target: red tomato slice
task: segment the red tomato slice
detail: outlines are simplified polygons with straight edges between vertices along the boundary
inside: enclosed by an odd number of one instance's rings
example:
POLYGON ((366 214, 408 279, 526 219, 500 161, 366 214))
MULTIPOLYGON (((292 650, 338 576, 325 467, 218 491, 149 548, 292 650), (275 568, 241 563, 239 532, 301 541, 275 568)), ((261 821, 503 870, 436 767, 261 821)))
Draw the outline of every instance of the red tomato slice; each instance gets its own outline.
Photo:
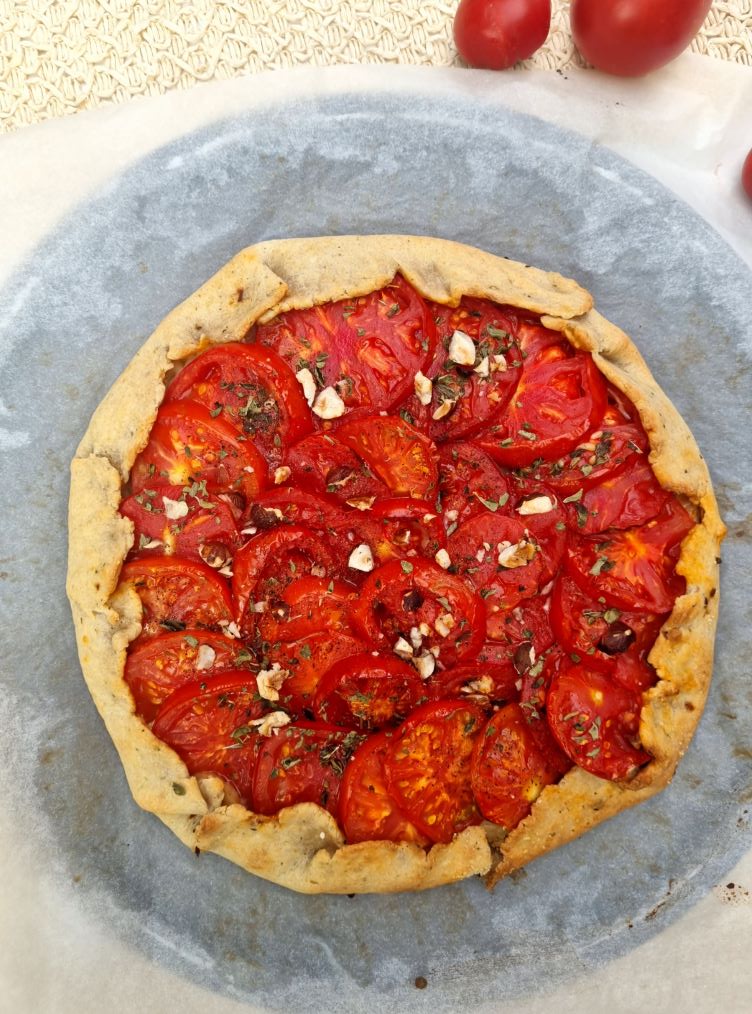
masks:
POLYGON ((255 676, 247 671, 229 671, 220 675, 187 684, 174 691, 160 707, 152 728, 152 733, 177 752, 192 774, 212 772, 221 776, 233 785, 247 806, 251 806, 251 789, 259 737, 252 722, 264 715, 266 708, 257 691, 255 676))
POLYGON ((569 543, 565 566, 567 571, 587 593, 597 598, 602 596, 616 607, 661 614, 669 612, 677 595, 683 591, 684 580, 673 572, 681 541, 693 527, 694 521, 676 499, 672 498, 657 517, 641 527, 622 531, 610 530, 602 535, 574 537, 569 543))
POLYGON ((539 545, 527 532, 526 525, 521 521, 504 515, 487 512, 464 523, 448 540, 448 551, 454 569, 483 595, 488 616, 493 617, 495 613, 511 609, 523 600, 537 594, 547 571, 539 545))
POLYGON ((570 527, 584 534, 595 534, 610 528, 628 528, 644 524, 659 513, 673 495, 661 487, 647 461, 638 459, 629 462, 617 474, 590 488, 575 502, 567 503, 568 521, 570 527))
POLYGON ((496 712, 475 741, 472 758, 472 788, 479 808, 484 817, 509 831, 528 815, 533 804, 546 786, 555 782, 571 765, 567 757, 563 755, 543 724, 538 720, 538 736, 533 731, 532 724, 518 704, 511 703, 496 712))
POLYGON ((352 528, 355 519, 352 512, 345 509, 331 497, 313 494, 309 490, 286 486, 267 490, 256 497, 250 509, 250 524, 260 530, 274 527, 283 523, 291 523, 317 529, 329 529, 337 531, 348 526, 352 528), (282 517, 278 516, 277 511, 281 512, 282 517))
POLYGON ((478 440, 479 446, 503 465, 515 467, 529 465, 538 458, 557 459, 574 448, 602 416, 606 407, 606 386, 589 353, 577 352, 570 355, 561 347, 552 345, 525 362, 519 385, 502 417, 478 440))
POLYGON ((447 525, 447 533, 451 535, 459 523, 487 510, 494 510, 504 506, 509 499, 510 487, 507 481, 491 458, 472 443, 465 442, 441 446, 439 453, 439 468, 442 505, 447 525))
POLYGON ((547 699, 547 717, 551 731, 564 752, 579 766, 599 777, 611 780, 630 779, 652 757, 639 745, 639 720, 642 703, 641 695, 613 682, 607 674, 579 666, 569 666, 554 677, 547 699))
POLYGON ((349 632, 350 626, 349 619, 350 607, 357 590, 351 585, 335 579, 306 576, 293 581, 284 588, 279 597, 269 601, 267 610, 258 616, 258 628, 261 635, 267 642, 294 641, 323 630, 338 632, 349 632))
POLYGON ((372 840, 404 841, 423 846, 429 845, 430 841, 402 812, 387 787, 384 760, 393 734, 387 731, 371 736, 358 747, 345 771, 341 785, 339 807, 339 821, 349 844, 372 840))
POLYGON ((189 559, 212 560, 221 567, 229 564, 241 541, 233 510, 228 503, 198 488, 199 483, 188 487, 158 485, 157 489, 145 489, 124 499, 120 506, 120 513, 134 522, 134 555, 174 555, 189 559), (187 513, 181 518, 170 520, 165 513, 164 497, 187 506, 187 513))
POLYGON ((293 716, 313 719, 313 699, 319 682, 325 673, 339 660, 365 651, 368 647, 365 642, 349 635, 328 631, 311 635, 293 643, 275 643, 268 646, 268 661, 271 666, 275 661, 290 674, 285 680, 280 691, 280 702, 293 716))
POLYGON ((338 440, 357 454, 394 495, 428 499, 434 498, 438 485, 437 452, 431 441, 399 417, 377 415, 360 417, 337 426, 336 435, 338 440))
POLYGON ((487 635, 490 639, 499 641, 509 646, 510 658, 521 644, 527 643, 532 645, 538 656, 554 642, 554 635, 551 628, 550 609, 550 601, 548 596, 536 596, 524 600, 511 610, 503 611, 489 615, 487 622, 487 635))
POLYGON ((658 677, 654 668, 645 659, 637 649, 633 648, 616 658, 611 674, 613 680, 628 690, 641 694, 657 683, 658 677))
POLYGON ((277 734, 264 739, 260 747, 253 779, 253 808, 257 813, 271 815, 288 806, 303 802, 314 802, 336 815, 342 775, 352 754, 364 738, 354 731, 319 723, 299 722, 280 729, 277 734))
MULTIPOLYGON (((373 548, 380 561, 411 558, 419 554, 433 559, 440 548, 446 547, 446 537, 442 519, 436 512, 435 506, 426 501, 404 498, 392 498, 375 502, 366 519, 369 524, 362 532, 369 543, 375 538, 373 548)), ((360 528, 360 519, 356 519, 356 526, 360 528)))
POLYGON ((318 685, 314 701, 314 708, 317 718, 341 726, 363 730, 379 729, 386 725, 399 723, 410 713, 424 695, 421 681, 412 667, 396 658, 388 656, 375 656, 369 651, 339 661, 324 675, 318 685))
POLYGON ((460 701, 440 701, 426 704, 416 709, 397 731, 384 759, 388 788, 410 820, 433 842, 450 842, 455 834, 481 819, 471 788, 471 760, 474 742, 481 733, 486 720, 483 711, 475 705, 460 701))
POLYGON ((360 596, 352 610, 352 622, 356 631, 384 650, 393 650, 399 638, 409 637, 410 631, 426 624, 429 631, 422 636, 421 651, 437 650, 442 664, 449 666, 461 660, 472 660, 483 642, 485 617, 482 599, 459 578, 445 571, 437 565, 417 558, 415 562, 392 561, 372 572, 361 587, 360 596))
POLYGON ((127 562, 121 569, 120 584, 131 583, 141 599, 143 610, 141 637, 170 630, 181 630, 187 627, 218 627, 231 622, 233 617, 232 602, 226 582, 205 564, 176 557, 149 557, 127 562))
POLYGON ((375 476, 366 463, 330 433, 318 433, 308 437, 290 449, 285 460, 291 471, 291 482, 318 493, 327 493, 341 502, 354 501, 378 497, 389 496, 389 489, 383 481, 375 476))
POLYGON ((531 720, 533 728, 537 728, 546 706, 547 695, 553 678, 563 666, 568 664, 569 660, 558 646, 554 646, 541 655, 530 656, 529 666, 522 657, 517 657, 522 671, 521 680, 520 704, 527 718, 531 720))
POLYGON ((552 579, 559 569, 565 553, 567 538, 566 513, 553 492, 541 483, 533 481, 516 481, 510 499, 499 509, 499 513, 520 520, 539 546, 542 564, 541 584, 545 584, 552 579), (530 510, 539 512, 525 513, 530 510))
POLYGON ((521 363, 520 352, 514 337, 518 327, 518 318, 513 311, 498 306, 487 300, 465 297, 457 308, 445 308, 444 322, 439 327, 439 341, 447 352, 434 382, 429 433, 436 442, 464 439, 479 431, 489 422, 499 416, 509 401, 518 383, 521 363), (459 367, 447 356, 454 331, 459 331, 471 339, 476 347, 475 364, 459 367), (436 420, 432 416, 446 400, 455 403, 448 415, 436 420))
POLYGON ((557 640, 567 651, 580 657, 589 667, 612 671, 615 658, 631 648, 642 654, 652 646, 666 615, 647 612, 625 611, 587 595, 572 578, 565 574, 560 574, 554 586, 551 607, 551 620, 557 640))
POLYGON ((273 529, 254 537, 237 553, 234 561, 232 585, 236 608, 236 620, 244 631, 252 631, 256 614, 249 609, 253 604, 279 598, 284 588, 294 580, 311 572, 313 566, 322 567, 328 577, 340 572, 340 565, 334 552, 320 534, 304 526, 290 525, 273 529))
POLYGON ((466 665, 455 666, 442 672, 435 672, 424 685, 425 693, 433 700, 444 700, 454 697, 470 701, 484 708, 494 702, 515 700, 519 695, 516 684, 520 677, 511 664, 499 665, 476 662, 466 665))
POLYGON ((378 410, 389 410, 407 397, 412 390, 415 375, 432 361, 436 342, 435 325, 430 311, 422 297, 399 275, 392 282, 377 292, 303 310, 293 310, 256 329, 255 339, 258 343, 275 348, 295 371, 309 367, 320 387, 334 386, 348 406, 370 406, 378 410))
POLYGON ((251 652, 237 640, 201 628, 188 628, 179 632, 169 632, 143 640, 138 639, 129 650, 126 659, 124 678, 132 693, 137 711, 147 723, 153 721, 160 706, 173 691, 187 683, 212 677, 229 670, 245 667, 254 661, 251 652))
POLYGON ((159 410, 147 444, 134 463, 130 478, 134 494, 161 484, 189 486, 193 483, 205 483, 205 489, 210 493, 234 492, 250 499, 267 485, 267 465, 259 451, 232 426, 218 418, 214 419, 204 406, 187 401, 163 405, 159 410))
POLYGON ((313 427, 311 413, 298 382, 290 368, 273 350, 256 345, 232 342, 206 350, 189 363, 172 382, 165 393, 165 402, 188 399, 206 406, 214 418, 218 416, 249 436, 273 466, 279 464, 284 448, 305 436, 313 427))

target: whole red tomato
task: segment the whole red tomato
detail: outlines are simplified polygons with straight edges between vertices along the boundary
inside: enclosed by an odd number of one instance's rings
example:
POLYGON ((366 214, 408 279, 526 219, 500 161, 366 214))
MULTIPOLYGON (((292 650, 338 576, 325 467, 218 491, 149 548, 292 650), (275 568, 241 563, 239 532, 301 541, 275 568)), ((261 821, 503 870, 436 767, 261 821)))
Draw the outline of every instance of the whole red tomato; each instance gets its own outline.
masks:
POLYGON ((621 76, 640 76, 665 65, 686 49, 700 28, 712 4, 712 0, 571 0, 571 24, 574 40, 583 57, 601 71, 621 76))
POLYGON ((454 21, 454 38, 458 51, 465 61, 473 67, 497 70, 506 69, 518 61, 527 58, 543 45, 549 32, 551 16, 551 0, 461 0, 454 21))
POLYGON ((752 150, 750 150, 743 165, 741 177, 743 187, 750 199, 752 200, 752 150))

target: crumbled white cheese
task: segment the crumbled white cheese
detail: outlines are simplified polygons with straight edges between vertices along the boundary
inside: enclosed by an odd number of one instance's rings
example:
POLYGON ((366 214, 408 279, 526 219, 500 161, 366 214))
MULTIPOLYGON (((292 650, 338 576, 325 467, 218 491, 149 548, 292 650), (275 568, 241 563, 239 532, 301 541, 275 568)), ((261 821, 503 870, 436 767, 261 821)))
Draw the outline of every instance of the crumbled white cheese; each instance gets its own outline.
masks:
POLYGON ((490 363, 491 372, 507 371, 507 363, 504 356, 505 355, 497 354, 492 357, 491 365, 490 363))
POLYGON ((276 711, 270 713, 259 719, 251 720, 250 725, 257 727, 259 732, 262 736, 269 737, 277 734, 279 729, 289 724, 291 720, 289 715, 282 711, 276 711))
POLYGON ((253 603, 252 611, 256 613, 262 613, 266 611, 268 607, 268 602, 265 600, 264 600, 253 603))
POLYGON ((275 702, 279 700, 279 691, 282 685, 289 675, 289 670, 282 669, 278 662, 274 662, 271 669, 263 669, 258 672, 257 677, 257 688, 260 696, 266 700, 275 702))
POLYGON ((452 410, 456 404, 456 400, 448 399, 441 403, 433 413, 432 416, 433 420, 439 420, 447 416, 452 410))
POLYGON ((459 330, 455 330, 450 341, 448 352, 449 358, 459 365, 471 366, 474 365, 476 356, 476 348, 474 343, 470 337, 465 333, 459 330))
POLYGON ((210 669, 213 665, 216 658, 216 652, 210 645, 204 644, 200 644, 196 657, 195 666, 197 670, 203 670, 210 669))
POLYGON ((475 368, 474 372, 480 376, 484 378, 489 376, 490 369, 489 360, 489 356, 484 356, 475 368))
POLYGON ((458 519, 458 510, 450 510, 445 513, 446 519, 450 524, 454 522, 458 519))
POLYGON ((302 388, 303 394, 309 406, 312 406, 316 393, 316 387, 313 375, 307 367, 297 371, 295 375, 302 388))
POLYGON ((547 513, 554 509, 554 501, 548 496, 539 496, 523 502, 517 509, 517 513, 521 515, 535 515, 547 513))
POLYGON ((533 559, 536 551, 536 546, 531 542, 524 538, 515 544, 505 543, 499 543, 498 564, 507 569, 514 569, 524 566, 533 559))
POLYGON ((423 651, 419 656, 413 659, 413 663, 419 674, 422 679, 428 679, 433 673, 436 665, 434 655, 429 651, 423 651))
POLYGON ((487 696, 491 694, 494 690, 494 682, 490 676, 484 675, 475 680, 470 681, 461 688, 461 693, 466 694, 481 694, 487 696))
POLYGON ((158 539, 152 538, 145 542, 142 543, 137 547, 141 550, 158 548, 162 546, 163 542, 158 539))
POLYGON ((169 520, 178 520, 186 516, 189 510, 187 502, 178 500, 173 500, 166 496, 162 496, 165 515, 169 520))
POLYGON ((218 573, 229 578, 233 577, 233 571, 231 565, 227 563, 227 565, 219 569, 218 573))
POLYGON ((284 483, 290 478, 291 470, 289 466, 284 465, 277 468, 274 473, 274 483, 277 485, 284 483))
POLYGON ((421 405, 428 406, 431 402, 432 398, 433 386, 432 381, 428 378, 420 371, 415 374, 414 383, 414 391, 421 405))
POLYGON ((257 533, 257 529, 254 525, 241 530, 241 534, 246 535, 254 535, 257 533))
POLYGON ((373 570, 374 566, 374 561, 371 549, 368 544, 362 543, 355 548, 351 553, 348 560, 348 566, 352 569, 363 572, 369 572, 373 570))
POLYGON ((476 553, 475 557, 479 564, 484 562, 487 550, 483 547, 480 547, 476 553))
POLYGON ((322 578, 326 576, 326 569, 323 565, 317 564, 312 564, 310 571, 312 577, 322 578))
POLYGON ((422 644, 422 635, 418 627, 412 627, 409 632, 410 642, 415 652, 418 651, 422 644))
POLYGON ((243 471, 252 474, 256 471, 255 470, 252 466, 248 465, 243 467, 243 471))
POLYGON ((431 632, 431 629, 427 622, 423 621, 419 624, 418 630, 424 638, 425 637, 429 636, 431 632))
POLYGON ((431 513, 427 513, 423 515, 422 520, 423 524, 427 524, 431 521, 435 519, 437 515, 431 513))
POLYGON ((220 621, 220 625, 223 629, 223 633, 227 636, 234 639, 238 639, 241 637, 241 633, 237 625, 234 621, 220 621))
POLYGON ((394 653, 403 658, 408 659, 413 658, 413 647, 401 636, 395 643, 393 649, 394 653))
POLYGON ((371 509, 376 498, 374 495, 370 497, 358 498, 346 501, 347 504, 352 507, 361 511, 366 511, 371 509))
POLYGON ((334 388, 330 386, 323 389, 316 398, 313 404, 312 411, 320 418, 327 420, 341 417, 346 412, 345 403, 334 388))
POLYGON ((436 553, 434 559, 437 564, 444 569, 448 569, 451 565, 451 559, 446 549, 441 547, 436 553))
POLYGON ((434 627, 437 633, 442 637, 447 637, 451 631, 455 624, 452 614, 448 613, 444 613, 437 618, 434 622, 434 627))

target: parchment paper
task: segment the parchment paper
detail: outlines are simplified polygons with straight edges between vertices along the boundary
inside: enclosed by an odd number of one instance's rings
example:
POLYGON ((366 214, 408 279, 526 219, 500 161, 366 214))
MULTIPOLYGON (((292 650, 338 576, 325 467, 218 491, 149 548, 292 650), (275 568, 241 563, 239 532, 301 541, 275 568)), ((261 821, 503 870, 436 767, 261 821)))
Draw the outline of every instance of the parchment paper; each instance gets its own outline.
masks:
POLYGON ((739 430, 749 422, 750 278, 722 245, 653 184, 597 147, 505 112, 505 107, 544 117, 623 153, 681 194, 752 264, 752 211, 738 191, 738 167, 752 135, 752 76, 742 69, 689 56, 645 82, 616 82, 598 76, 357 69, 258 76, 31 129, 0 142, 2 320, 0 428, 5 506, 0 781, 8 815, 0 824, 0 947, 1 1009, 16 1011, 232 1011, 254 1002, 279 1009, 482 1009, 528 1011, 616 1010, 746 1010, 752 978, 749 963, 752 868, 749 855, 730 873, 729 866, 749 848, 750 759, 749 710, 749 595, 749 448, 739 430), (77 670, 62 586, 67 462, 93 405, 158 318, 241 244, 244 215, 283 235, 298 220, 306 231, 346 231, 347 223, 450 235, 574 274, 596 291, 602 310, 626 326, 643 303, 648 312, 632 333, 695 430, 721 484, 722 506, 731 531, 725 558, 719 672, 708 713, 674 786, 665 795, 529 868, 528 876, 502 885, 490 902, 477 884, 393 899, 301 899, 254 883, 221 860, 202 856, 199 868, 164 828, 135 809, 77 670), (251 210, 237 208, 232 228, 213 220, 217 187, 232 189, 245 134, 286 160, 251 210), (145 154, 202 126, 207 130, 130 173, 125 191, 117 175, 145 154), (475 144, 453 174, 445 163, 464 116, 475 144), (683 346, 664 312, 671 303, 702 308, 694 327, 678 312, 689 338, 683 346), (660 282, 661 252, 705 271, 660 282), (204 246, 169 251, 170 233, 188 228, 204 236, 204 246), (185 185, 185 223, 174 218, 170 172, 185 185), (542 208, 561 215, 557 243, 544 243, 542 208), (641 231, 624 209, 645 217, 640 249, 619 246, 614 235, 632 239, 641 231), (74 211, 68 233, 54 230, 69 209, 92 193, 94 198, 74 211), (698 833, 676 841, 688 805, 698 833), (372 125, 391 126, 374 155, 372 125), (495 204, 475 200, 496 176, 495 204), (317 150, 327 129, 340 150, 317 150), (649 832, 636 854, 635 828, 649 832), (413 988, 418 974, 429 979, 424 991, 413 988), (121 208, 123 229, 110 216, 121 208))

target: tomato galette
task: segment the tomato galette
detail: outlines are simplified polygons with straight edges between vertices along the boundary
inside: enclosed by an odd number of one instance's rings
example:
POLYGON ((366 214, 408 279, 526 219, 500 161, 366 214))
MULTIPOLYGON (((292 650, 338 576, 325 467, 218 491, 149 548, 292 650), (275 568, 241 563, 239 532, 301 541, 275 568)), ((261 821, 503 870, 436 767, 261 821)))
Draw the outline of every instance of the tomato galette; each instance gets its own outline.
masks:
POLYGON ((84 676, 123 762, 134 798, 197 850, 213 850, 268 880, 305 892, 411 891, 485 873, 490 883, 666 786, 701 714, 711 672, 716 617, 718 548, 723 534, 707 470, 687 427, 659 389, 630 339, 593 310, 591 297, 573 281, 454 243, 426 238, 382 236, 273 241, 244 250, 163 321, 98 407, 71 468, 69 589, 84 676))

